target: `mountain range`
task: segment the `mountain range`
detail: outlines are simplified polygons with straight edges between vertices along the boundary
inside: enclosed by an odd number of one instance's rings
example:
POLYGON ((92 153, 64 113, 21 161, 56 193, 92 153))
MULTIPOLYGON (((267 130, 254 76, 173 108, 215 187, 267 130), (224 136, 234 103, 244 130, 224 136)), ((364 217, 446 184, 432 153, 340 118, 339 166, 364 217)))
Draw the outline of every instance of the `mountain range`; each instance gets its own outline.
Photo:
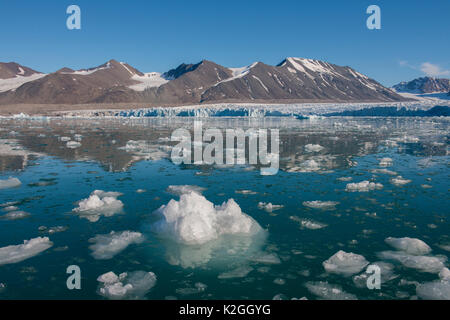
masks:
POLYGON ((433 93, 445 93, 450 92, 450 79, 443 78, 425 77, 420 77, 422 78, 417 78, 407 82, 402 82, 392 87, 398 92, 414 93, 418 94, 433 93))
POLYGON ((275 66, 269 65, 259 62, 240 68, 228 68, 207 60, 194 64, 182 64, 175 68, 164 73, 144 73, 126 63, 113 60, 94 68, 75 70, 66 67, 49 74, 42 73, 15 63, 0 63, 0 105, 31 104, 91 104, 140 103, 169 106, 174 105, 208 103, 239 102, 295 103, 302 102, 380 102, 403 101, 407 99, 392 90, 347 66, 339 66, 324 61, 300 58, 287 58, 275 66))

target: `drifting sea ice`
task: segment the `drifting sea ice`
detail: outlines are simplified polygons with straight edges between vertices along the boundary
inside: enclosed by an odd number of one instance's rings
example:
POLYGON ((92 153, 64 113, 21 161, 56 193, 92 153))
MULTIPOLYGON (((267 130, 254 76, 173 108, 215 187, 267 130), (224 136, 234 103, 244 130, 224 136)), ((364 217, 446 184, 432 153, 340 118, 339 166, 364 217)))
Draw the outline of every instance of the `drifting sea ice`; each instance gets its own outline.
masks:
POLYGON ((339 203, 340 202, 330 201, 306 201, 302 203, 305 206, 311 208, 325 210, 334 210, 337 208, 335 208, 339 203))
POLYGON ((101 260, 105 260, 113 258, 116 255, 127 248, 129 245, 142 243, 144 241, 144 237, 141 233, 137 232, 125 231, 119 232, 111 231, 109 234, 97 235, 93 238, 89 239, 89 242, 94 243, 94 244, 88 247, 92 250, 92 256, 96 259, 101 260))
POLYGON ((123 203, 116 197, 123 195, 118 192, 105 192, 101 190, 96 190, 92 192, 89 198, 81 200, 78 204, 77 208, 72 211, 78 213, 80 217, 88 219, 91 222, 97 222, 102 215, 107 217, 112 216, 116 214, 121 212, 123 208, 123 203))
POLYGON ((411 180, 405 179, 403 177, 399 176, 396 177, 391 179, 390 182, 395 185, 397 186, 401 186, 407 184, 411 182, 411 180))
POLYGON ((258 208, 267 212, 271 212, 282 209, 285 206, 281 205, 275 205, 271 203, 259 202, 258 204, 258 208))
POLYGON ((378 189, 382 189, 383 185, 379 183, 370 182, 368 181, 361 181, 363 182, 355 183, 350 183, 346 185, 346 189, 345 190, 349 192, 366 192, 378 189))
POLYGON ((325 148, 320 145, 316 144, 308 144, 304 146, 305 152, 311 153, 314 152, 319 152, 323 150, 325 148))
POLYGON ((169 193, 179 196, 186 193, 195 192, 199 194, 201 194, 206 188, 194 185, 171 185, 165 190, 169 193))
POLYGON ((420 298, 428 300, 450 300, 450 280, 435 280, 435 281, 423 283, 418 285, 416 289, 416 293, 420 298))
MULTIPOLYGON (((372 263, 371 262, 370 267, 374 265, 380 267, 381 284, 385 283, 398 277, 399 276, 394 273, 394 265, 391 264, 386 262, 380 261, 372 263)), ((362 273, 354 276, 353 278, 353 282, 357 288, 367 288, 367 282, 368 278, 373 274, 371 273, 364 272, 362 273)))
POLYGON ((426 243, 419 239, 406 237, 402 238, 397 238, 389 237, 385 239, 386 243, 396 249, 412 255, 423 255, 431 253, 431 249, 426 243))
POLYGON ((380 159, 379 166, 384 167, 389 167, 393 165, 393 160, 390 158, 386 158, 388 157, 380 159))
POLYGON ((309 219, 303 219, 296 216, 291 216, 290 219, 294 221, 299 223, 301 228, 304 228, 312 230, 316 230, 324 228, 328 226, 327 224, 322 223, 309 219))
POLYGON ((155 286, 157 279, 156 275, 152 272, 138 271, 127 273, 123 273, 118 276, 113 272, 106 273, 98 277, 97 281, 101 283, 98 290, 99 294, 109 299, 115 300, 128 299, 141 299, 155 286))
POLYGON ((220 274, 219 274, 218 278, 220 279, 224 279, 241 278, 245 277, 251 272, 254 270, 252 267, 248 266, 242 266, 240 267, 239 267, 230 271, 224 272, 220 274))
POLYGON ((182 194, 179 201, 172 200, 166 205, 162 206, 154 213, 161 218, 152 225, 152 230, 161 237, 171 239, 179 243, 190 245, 202 244, 216 239, 223 235, 231 234, 246 235, 251 236, 263 230, 254 219, 242 212, 238 204, 232 198, 220 206, 216 206, 201 195, 192 192, 187 194, 182 194))
POLYGON ((361 272, 369 263, 362 255, 352 253, 348 253, 344 251, 340 250, 327 260, 323 262, 323 266, 327 272, 339 274, 345 276, 350 276, 357 273, 361 272))
POLYGON ((405 252, 399 251, 384 251, 377 254, 380 259, 387 260, 396 261, 400 263, 405 267, 415 269, 422 272, 434 273, 438 273, 445 267, 444 263, 447 259, 443 256, 432 256, 412 255, 405 252))
POLYGON ((18 187, 21 185, 21 181, 19 179, 10 177, 9 179, 4 180, 0 180, 0 190, 3 189, 13 188, 18 187))
POLYGON ((332 285, 327 282, 320 281, 318 282, 307 282, 305 285, 310 292, 319 297, 323 299, 330 300, 357 300, 357 297, 354 295, 343 291, 341 287, 336 285, 332 285))
POLYGON ((24 240, 23 244, 16 245, 12 245, 0 248, 0 265, 8 264, 17 263, 37 255, 51 247, 53 244, 48 237, 39 237, 32 239, 28 240, 24 240))
POLYGON ((0 216, 0 219, 9 220, 18 220, 26 218, 30 216, 31 214, 27 212, 23 211, 11 211, 4 215, 0 216))
POLYGON ((66 147, 71 149, 75 149, 81 147, 81 143, 77 141, 69 141, 66 143, 66 147))

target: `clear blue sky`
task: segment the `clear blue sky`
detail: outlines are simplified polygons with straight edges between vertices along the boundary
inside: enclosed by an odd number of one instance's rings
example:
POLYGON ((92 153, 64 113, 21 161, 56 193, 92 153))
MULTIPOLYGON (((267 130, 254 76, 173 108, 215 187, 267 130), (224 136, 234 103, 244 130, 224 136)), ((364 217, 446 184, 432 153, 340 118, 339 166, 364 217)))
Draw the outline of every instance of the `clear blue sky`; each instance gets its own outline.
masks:
POLYGON ((156 71, 163 72, 183 62, 192 63, 207 59, 229 67, 239 67, 258 61, 270 64, 277 64, 285 57, 293 56, 319 59, 342 65, 348 65, 388 86, 403 80, 409 80, 427 73, 449 77, 450 63, 450 0, 343 0, 317 1, 287 0, 266 1, 260 0, 157 0, 102 1, 98 0, 44 0, 40 1, 30 0, 12 1, 0 0, 0 62, 14 61, 43 72, 51 72, 65 66, 77 69, 99 65, 112 58, 127 62, 144 72, 156 71), (381 6, 382 30, 369 31, 366 27, 366 9, 371 3, 381 6), (66 27, 66 8, 71 4, 80 5, 82 12, 82 29, 69 31, 66 27))

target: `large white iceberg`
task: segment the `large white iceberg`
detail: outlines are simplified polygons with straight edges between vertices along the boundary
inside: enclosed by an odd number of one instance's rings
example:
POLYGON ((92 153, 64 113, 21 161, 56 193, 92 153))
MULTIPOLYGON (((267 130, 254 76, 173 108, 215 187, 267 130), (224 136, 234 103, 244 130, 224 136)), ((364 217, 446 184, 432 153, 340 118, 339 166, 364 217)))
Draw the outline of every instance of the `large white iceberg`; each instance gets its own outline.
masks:
POLYGON ((332 273, 348 276, 361 272, 369 263, 362 255, 352 253, 348 253, 344 251, 340 250, 332 256, 327 260, 323 262, 323 266, 327 272, 332 273))
POLYGON ((123 273, 118 276, 113 272, 109 272, 102 275, 97 278, 97 281, 101 283, 98 290, 99 294, 109 299, 115 300, 128 299, 142 299, 155 285, 157 280, 156 276, 153 272, 137 271, 127 273, 123 273))
POLYGON ((4 180, 0 180, 0 190, 3 189, 19 187, 21 185, 21 181, 19 179, 10 177, 9 179, 4 180))
POLYGON ((109 234, 97 235, 93 238, 89 239, 89 242, 95 243, 89 247, 92 251, 92 255, 95 259, 104 260, 113 258, 116 255, 127 248, 131 244, 138 244, 144 242, 144 237, 140 232, 125 231, 119 232, 111 231, 109 234))
POLYGON ((48 237, 39 237, 32 239, 28 240, 24 240, 23 244, 16 245, 12 245, 0 248, 0 265, 8 264, 17 263, 37 255, 51 247, 53 244, 48 237))
POLYGON ((100 218, 100 216, 104 216, 109 217, 121 212, 123 208, 123 203, 116 198, 122 195, 122 194, 118 192, 107 192, 100 190, 96 190, 91 193, 89 198, 79 201, 77 208, 72 211, 78 213, 80 217, 88 219, 91 222, 97 222, 100 218))
POLYGON ((152 230, 161 237, 169 238, 179 243, 190 245, 195 245, 202 244, 217 239, 223 235, 253 235, 262 230, 258 223, 251 217, 242 212, 238 204, 232 198, 218 207, 201 195, 195 192, 191 192, 186 194, 182 194, 179 201, 173 200, 159 208, 155 213, 160 219, 152 225, 152 230))

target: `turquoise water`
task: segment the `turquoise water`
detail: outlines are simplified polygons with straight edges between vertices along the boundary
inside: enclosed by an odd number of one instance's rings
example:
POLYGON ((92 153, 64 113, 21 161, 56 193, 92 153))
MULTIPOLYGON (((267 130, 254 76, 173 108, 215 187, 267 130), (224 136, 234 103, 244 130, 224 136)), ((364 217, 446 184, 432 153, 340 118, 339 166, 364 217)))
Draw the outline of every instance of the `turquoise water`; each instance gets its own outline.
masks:
POLYGON ((21 181, 21 187, 0 189, 0 204, 11 202, 19 209, 31 215, 17 220, 0 219, 0 248, 20 244, 25 240, 47 236, 53 244, 50 248, 21 262, 0 265, 1 299, 105 299, 99 294, 97 277, 109 271, 120 273, 141 270, 154 272, 158 281, 141 299, 271 299, 277 295, 287 299, 305 297, 309 299, 325 298, 308 290, 307 283, 325 282, 361 299, 415 299, 417 285, 439 279, 437 273, 424 272, 391 260, 395 277, 376 290, 356 286, 352 277, 327 272, 321 264, 339 250, 362 255, 369 262, 381 261, 377 253, 393 249, 384 240, 388 237, 408 237, 421 239, 432 248, 431 256, 447 257, 450 240, 449 155, 449 121, 444 118, 404 118, 400 119, 368 118, 335 118, 311 120, 275 119, 229 119, 203 120, 204 127, 231 128, 280 128, 280 171, 275 176, 261 176, 259 170, 250 166, 219 167, 174 165, 169 158, 171 143, 166 141, 172 131, 181 126, 192 128, 191 120, 37 120, 0 120, 0 181, 13 176, 21 181), (194 246, 184 245, 159 237, 150 227, 156 218, 151 213, 177 196, 166 191, 170 185, 193 185, 203 187, 202 196, 218 206, 232 197, 244 213, 254 218, 265 231, 256 237, 226 236, 213 243, 194 246), (124 205, 122 212, 92 222, 71 211, 94 190, 115 191, 124 194, 118 198, 124 205), (109 260, 97 260, 91 254, 89 239, 96 235, 125 230, 140 232, 144 235, 144 242, 131 244, 109 260), (77 264, 81 270, 81 290, 68 290, 66 286, 66 267, 77 264), (348 192, 345 185, 368 180, 383 184, 383 188, 364 192, 348 192), (305 207, 303 201, 337 201, 334 211, 305 207), (297 221, 304 219, 327 225, 320 229, 307 229, 297 221), (79 148, 67 148, 64 136, 74 140, 76 134, 81 135, 79 148), (270 212, 257 207, 260 202, 282 205, 281 209, 270 212), (245 276, 228 278, 219 275, 236 269, 248 271, 245 276), (305 153, 306 144, 319 144, 323 150, 305 153), (404 185, 396 185, 390 180, 398 176, 412 181, 404 185), (43 227, 64 226, 63 231, 50 234, 43 227), (379 166, 382 158, 393 159, 390 167, 379 166), (140 147, 126 147, 128 141, 141 141, 140 147), (275 257, 277 261, 260 261, 262 256, 275 257), (313 168, 307 165, 313 159, 317 165, 313 168), (389 169, 391 174, 375 169, 389 169), (245 194, 238 190, 252 190, 245 194))

